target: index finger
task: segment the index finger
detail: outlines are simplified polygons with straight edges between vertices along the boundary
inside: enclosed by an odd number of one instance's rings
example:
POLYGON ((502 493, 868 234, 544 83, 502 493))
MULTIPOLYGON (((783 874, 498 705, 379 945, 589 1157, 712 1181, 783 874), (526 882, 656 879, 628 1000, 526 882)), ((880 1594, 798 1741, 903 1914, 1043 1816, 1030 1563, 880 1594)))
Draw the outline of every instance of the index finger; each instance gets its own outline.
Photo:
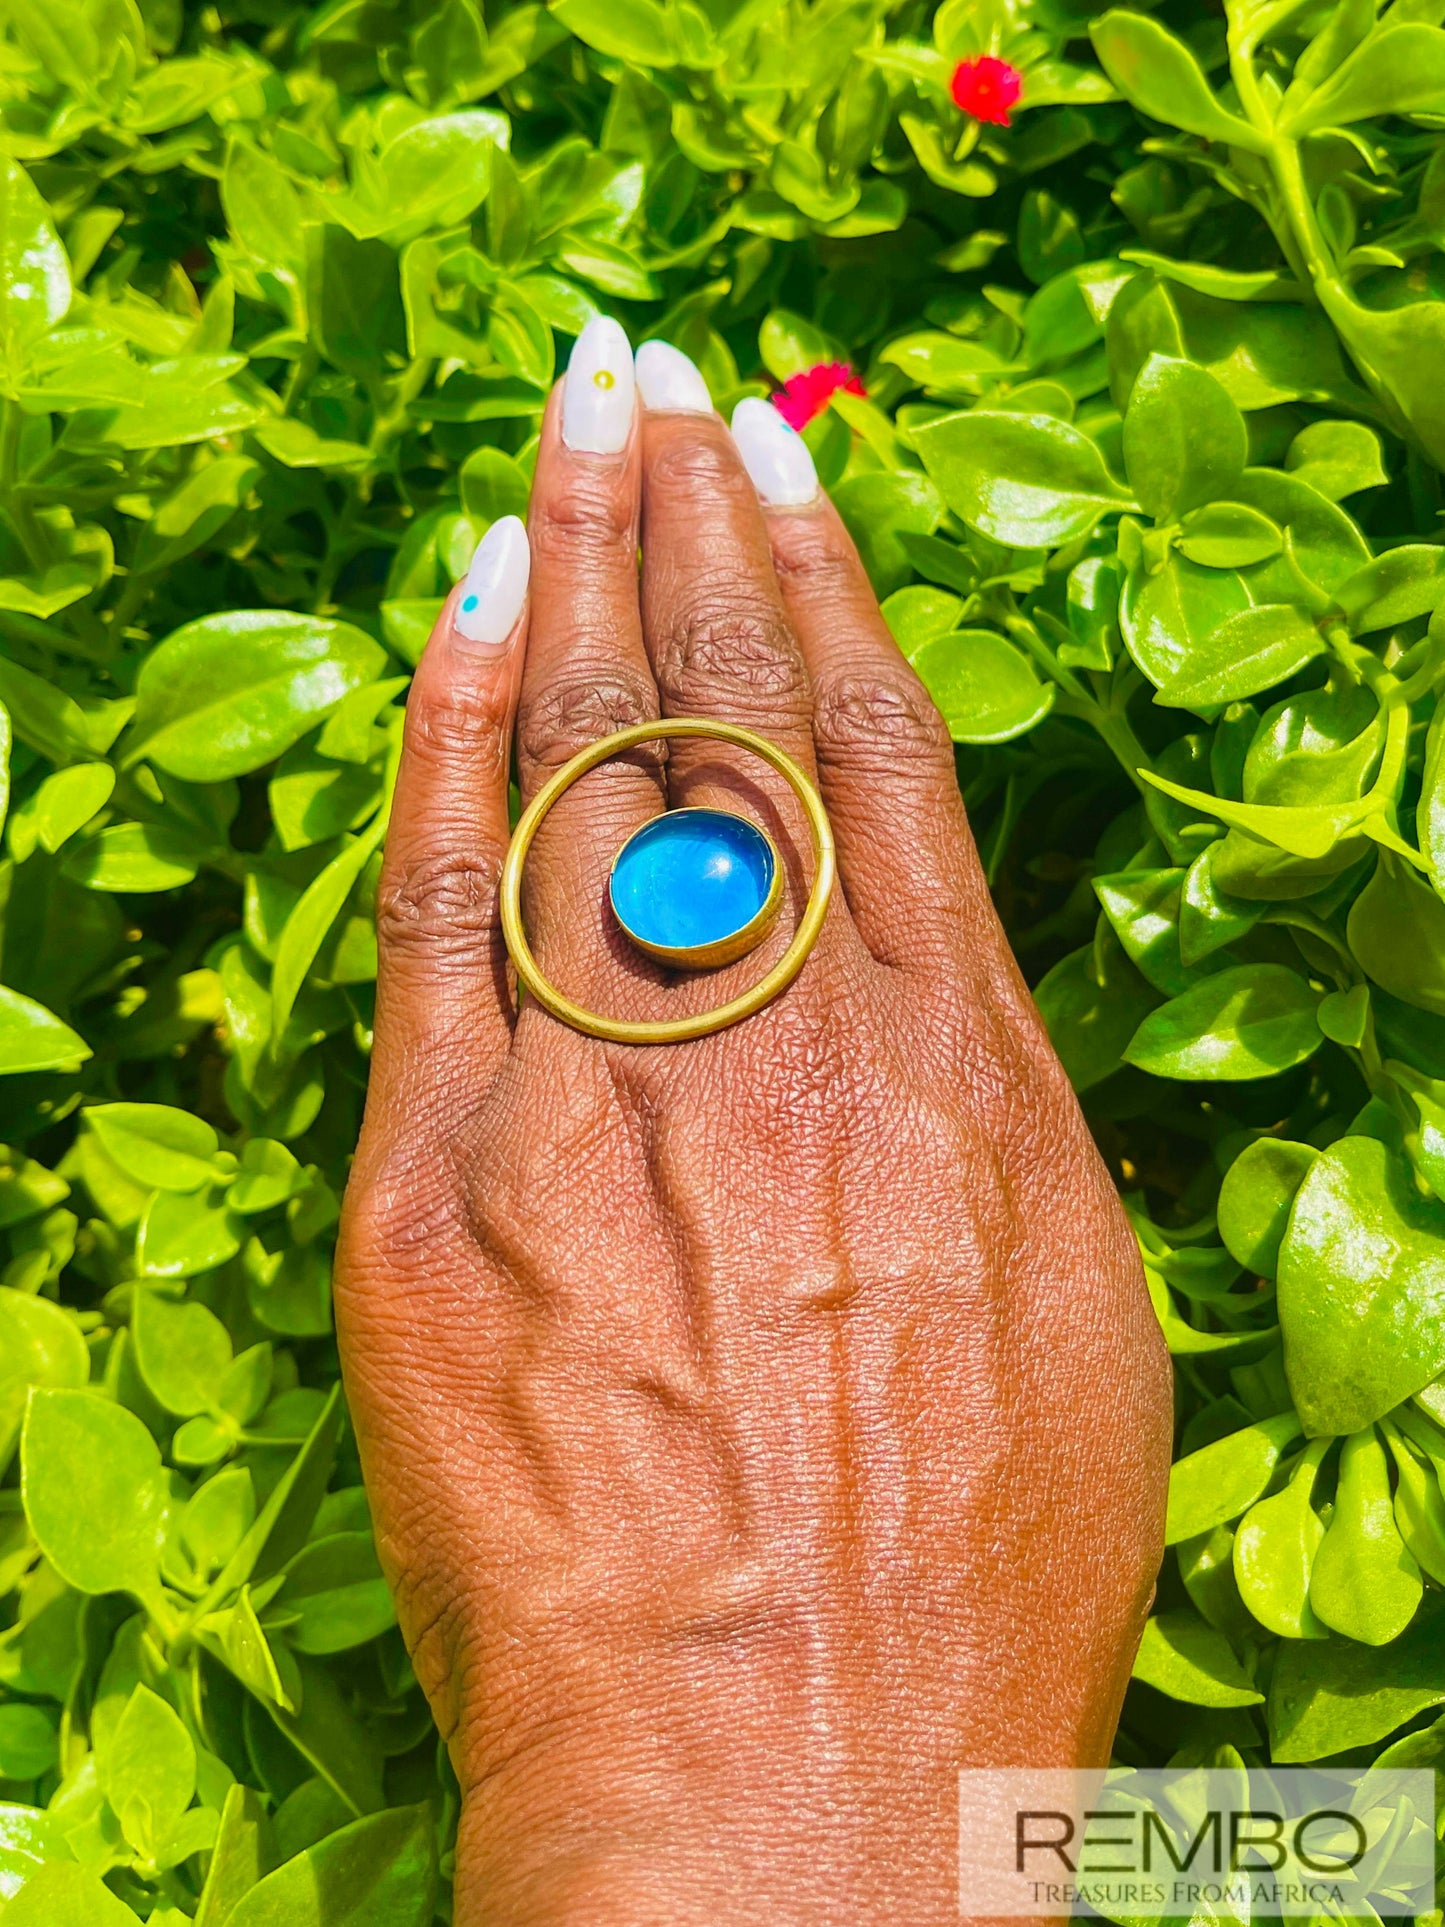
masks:
POLYGON ((511 1013, 497 892, 509 836, 507 795, 511 737, 524 656, 530 556, 525 528, 516 516, 494 522, 479 545, 465 579, 452 590, 423 655, 408 696, 402 757, 391 815, 377 911, 378 961, 377 1012, 368 1115, 417 1122, 433 1105, 454 1103, 458 1083, 474 1087, 510 1047, 511 1013))

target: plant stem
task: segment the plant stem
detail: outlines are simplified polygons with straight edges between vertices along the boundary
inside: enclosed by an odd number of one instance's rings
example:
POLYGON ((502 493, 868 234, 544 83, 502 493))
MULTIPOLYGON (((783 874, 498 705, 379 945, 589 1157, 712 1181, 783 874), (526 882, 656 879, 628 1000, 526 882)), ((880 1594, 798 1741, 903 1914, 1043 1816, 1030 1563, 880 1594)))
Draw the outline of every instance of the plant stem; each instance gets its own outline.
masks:
POLYGON ((1056 701, 1055 713, 1074 717, 1089 724, 1107 745, 1142 797, 1150 796, 1150 787, 1139 774, 1140 769, 1150 767, 1150 759, 1122 711, 1114 706, 1106 706, 1083 695, 1076 697, 1065 694, 1056 701))
POLYGON ((24 418, 17 402, 6 398, 0 418, 0 489, 3 493, 4 509, 33 569, 39 573, 46 567, 48 556, 44 534, 19 486, 19 446, 24 418))

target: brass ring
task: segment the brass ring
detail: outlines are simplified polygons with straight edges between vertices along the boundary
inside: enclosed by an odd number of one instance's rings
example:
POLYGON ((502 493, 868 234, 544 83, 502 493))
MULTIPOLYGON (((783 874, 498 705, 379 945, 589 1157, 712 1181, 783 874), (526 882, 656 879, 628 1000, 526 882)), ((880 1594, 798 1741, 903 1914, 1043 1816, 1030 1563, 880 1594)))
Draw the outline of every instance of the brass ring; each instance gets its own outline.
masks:
POLYGON ((764 1008, 795 980, 821 932, 836 875, 834 836, 823 802, 808 777, 791 758, 761 735, 740 726, 695 717, 641 723, 615 732, 582 749, 549 779, 519 818, 508 848, 501 879, 501 922, 506 945, 524 989, 550 1014, 580 1032, 606 1041, 630 1044, 664 1044, 688 1041, 725 1029, 764 1008), (532 841, 551 807, 579 778, 609 758, 650 741, 674 738, 709 738, 751 751, 769 763, 788 783, 807 814, 814 849, 815 874, 803 914, 783 956, 753 987, 728 1002, 693 1016, 663 1021, 629 1021, 588 1011, 558 990, 540 970, 525 933, 520 904, 523 867, 532 841))

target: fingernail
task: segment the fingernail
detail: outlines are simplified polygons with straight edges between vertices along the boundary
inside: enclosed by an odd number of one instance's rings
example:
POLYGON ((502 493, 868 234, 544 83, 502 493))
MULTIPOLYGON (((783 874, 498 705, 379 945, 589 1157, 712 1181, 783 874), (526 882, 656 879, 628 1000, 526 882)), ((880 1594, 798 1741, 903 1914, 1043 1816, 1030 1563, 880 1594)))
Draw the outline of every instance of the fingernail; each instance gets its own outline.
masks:
POLYGON ((630 345, 622 327, 610 317, 598 316, 588 323, 574 345, 564 384, 561 429, 563 442, 574 451, 605 455, 619 453, 628 441, 634 406, 634 364, 630 345))
POLYGON ((799 435, 783 419, 771 403, 755 398, 745 398, 735 406, 730 427, 742 460, 762 503, 772 506, 799 506, 813 501, 818 493, 818 480, 811 453, 799 435))
POLYGON ((516 515, 508 515, 494 522, 478 544, 462 584, 462 591, 453 620, 457 633, 468 642, 497 648, 508 639, 520 616, 527 593, 530 573, 530 551, 524 523, 516 515))
POLYGON ((673 346, 659 339, 642 343, 635 356, 636 382, 646 408, 653 411, 668 411, 712 413, 712 402, 705 380, 691 359, 673 346))

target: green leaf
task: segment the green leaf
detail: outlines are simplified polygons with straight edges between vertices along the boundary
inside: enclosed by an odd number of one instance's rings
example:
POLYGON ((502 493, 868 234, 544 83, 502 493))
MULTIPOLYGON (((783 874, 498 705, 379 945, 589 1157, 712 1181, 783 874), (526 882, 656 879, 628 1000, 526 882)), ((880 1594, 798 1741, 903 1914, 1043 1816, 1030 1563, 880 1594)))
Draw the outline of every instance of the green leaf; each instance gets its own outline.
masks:
POLYGON ((1120 1069, 1125 1049, 1146 1013, 1158 1003, 1159 997, 1115 943, 1101 961, 1095 945, 1072 952, 1049 971, 1033 993, 1054 1047, 1076 1091, 1083 1092, 1120 1069))
POLYGON ((1226 1171, 1216 1210, 1220 1236, 1230 1252, 1245 1268, 1269 1278, 1275 1277, 1280 1248, 1296 1193, 1318 1154, 1313 1146, 1267 1136, 1246 1147, 1226 1171))
MULTIPOLYGON (((336 837, 365 822, 373 814, 382 794, 381 774, 373 765, 339 762, 304 742, 286 752, 267 787, 272 816, 282 848, 290 853, 336 837)), ((324 727, 323 735, 342 717, 350 698, 346 698, 324 727)), ((369 694, 373 684, 352 693, 355 698, 369 694)), ((368 736, 372 727, 369 718, 366 725, 368 736)))
POLYGON ((1165 1544, 1176 1544, 1241 1516, 1264 1492, 1284 1451, 1300 1437, 1301 1423, 1293 1411, 1265 1419, 1218 1440, 1177 1461, 1170 1474, 1165 1544))
POLYGON ((1241 1598, 1248 1611, 1266 1629, 1290 1640, 1324 1638, 1328 1632, 1309 1603, 1311 1576, 1326 1527, 1312 1505, 1313 1490, 1328 1440, 1312 1443, 1297 1460, 1284 1489, 1255 1503, 1241 1522, 1233 1539, 1233 1566, 1241 1598))
POLYGON ((220 1568, 234 1555, 255 1520, 256 1506, 254 1484, 250 1471, 237 1465, 215 1474, 197 1489, 185 1505, 180 1526, 182 1541, 198 1571, 205 1577, 220 1568))
POLYGON ((46 1865, 65 1862, 73 1856, 59 1818, 42 1809, 20 1805, 0 1804, 0 1906, 46 1865))
POLYGON ((1157 701, 1168 706, 1209 709, 1262 692, 1297 674, 1307 663, 1325 652, 1325 641, 1316 626, 1299 608, 1288 604, 1262 604, 1231 615, 1187 653, 1177 671, 1160 682, 1157 701))
POLYGON ((102 1780, 128 1842, 146 1858, 155 1858, 180 1821, 195 1794, 196 1752, 189 1734, 175 1711, 144 1684, 137 1684, 102 1755, 102 1780))
POLYGON ((216 1655, 248 1692, 285 1713, 296 1714, 303 1691, 294 1663, 286 1647, 271 1643, 256 1614, 249 1587, 243 1587, 233 1604, 202 1617, 197 1631, 206 1650, 216 1655))
POLYGON ((1412 1619, 1423 1595, 1419 1566, 1402 1541, 1395 1521, 1386 1451, 1372 1426, 1347 1437, 1342 1448, 1333 1515, 1314 1559, 1308 1602, 1323 1624, 1365 1644, 1379 1646, 1396 1639, 1412 1619))
POLYGON ((385 814, 379 814, 371 828, 347 844, 314 879, 292 910, 276 946, 272 991, 273 1007, 273 1036, 283 1038, 298 994, 326 938, 378 844, 385 827, 385 814))
POLYGON ((147 1604, 157 1596, 159 1560, 169 1503, 159 1452, 144 1424, 130 1412, 93 1392, 65 1389, 42 1389, 32 1392, 22 1434, 22 1495, 30 1526, 45 1555, 67 1583, 84 1593, 131 1592, 147 1604))
POLYGON ((1263 1703, 1264 1696, 1253 1688, 1226 1636, 1189 1609, 1177 1609, 1153 1615, 1145 1627, 1133 1668, 1133 1676, 1175 1700, 1206 1707, 1237 1707, 1263 1703))
POLYGON ((127 1103, 88 1106, 83 1117, 110 1159, 140 1186, 179 1192, 192 1192, 216 1180, 219 1140, 214 1128, 196 1116, 167 1105, 127 1103))
POLYGON ((1365 39, 1319 87, 1282 111, 1280 130, 1293 139, 1319 128, 1344 125, 1378 115, 1445 111, 1445 30, 1413 21, 1394 26, 1388 22, 1365 39))
POLYGON ((954 741, 965 743, 996 743, 1011 740, 1035 726, 1052 709, 1055 687, 1041 683, 1028 659, 995 632, 972 628, 927 641, 911 653, 911 661, 939 709, 954 741))
POLYGON ((91 757, 107 748, 128 712, 117 703, 108 713, 115 715, 115 728, 103 733, 100 721, 107 711, 87 710, 63 690, 0 655, 0 699, 6 707, 16 737, 58 764, 91 757))
POLYGON ((19 1434, 30 1387, 81 1388, 89 1378, 89 1352, 73 1314, 45 1298, 0 1286, 0 1470, 7 1465, 19 1434))
POLYGON ((838 360, 841 354, 839 346, 810 321, 786 309, 772 309, 759 327, 758 346, 763 367, 780 383, 818 364, 838 360))
POLYGON ((1241 1079, 1274 1076, 1313 1055, 1321 1040, 1315 1013, 1322 996, 1294 971, 1275 963, 1233 966, 1197 984, 1144 1019, 1125 1052, 1126 1061, 1159 1076, 1192 1080, 1241 1079))
POLYGON ((1227 111, 1212 93, 1197 60, 1185 44, 1147 15, 1114 9, 1093 24, 1089 31, 1101 64, 1117 91, 1149 117, 1203 137, 1259 152, 1265 143, 1248 122, 1227 111))
POLYGON ((511 127, 506 117, 490 110, 471 109, 416 120, 385 142, 372 168, 358 171, 353 193, 332 202, 329 212, 360 240, 382 235, 396 245, 434 227, 451 228, 465 221, 485 198, 490 182, 493 147, 507 147, 511 127))
POLYGON ((236 1783, 229 1788, 222 1811, 219 1830, 195 1917, 195 1927, 225 1927, 233 1909, 270 1869, 264 1800, 253 1789, 236 1783))
POLYGON ((254 611, 204 617, 177 630, 146 657, 137 686, 137 710, 124 754, 128 765, 146 759, 186 781, 213 782, 262 767, 324 718, 349 691, 377 678, 385 660, 380 649, 361 631, 346 623, 283 613, 254 611))
POLYGON ((245 1214, 260 1213, 273 1209, 306 1188, 307 1180, 301 1166, 284 1144, 262 1138, 253 1138, 246 1143, 242 1153, 240 1168, 228 1192, 227 1203, 230 1209, 245 1214))
POLYGON ((879 359, 900 369, 913 381, 943 398, 956 400, 981 395, 1001 377, 1017 371, 998 352, 981 342, 964 340, 946 333, 931 331, 902 337, 890 343, 882 352, 879 359))
POLYGON ((1334 590, 1336 600, 1345 613, 1354 634, 1387 628, 1433 611, 1445 597, 1445 549, 1425 544, 1406 544, 1390 550, 1354 574, 1334 590))
POLYGON ((1308 1434, 1355 1433, 1445 1372, 1445 1204, 1419 1195, 1406 1161, 1375 1137, 1345 1136, 1316 1158, 1297 1192, 1278 1260, 1278 1305, 1290 1388, 1308 1434))
POLYGON ((1129 496, 1110 476, 1097 445, 1072 425, 1047 416, 977 410, 943 417, 914 431, 913 444, 949 506, 970 525, 995 540, 1018 547, 1055 546, 1088 532, 1106 511, 1132 506, 1129 496))
POLYGON ((281 167, 265 153, 238 140, 229 145, 221 178, 221 197, 231 235, 243 250, 268 269, 285 271, 294 283, 304 265, 304 202, 300 192, 281 167))
POLYGON ((518 463, 501 449, 485 445, 472 451, 457 473, 463 510, 480 529, 507 515, 525 516, 530 492, 528 477, 518 463))
POLYGON ((1445 307, 1433 300, 1377 311, 1362 304, 1344 284, 1321 283, 1321 302, 1351 354, 1371 371, 1436 466, 1445 463, 1445 391, 1434 375, 1445 349, 1445 307))
POLYGON ((232 1362, 232 1343, 225 1327, 202 1303, 167 1299, 154 1290, 137 1291, 132 1326, 136 1363, 148 1388, 162 1407, 178 1417, 188 1417, 218 1407, 223 1379, 232 1362))
POLYGON ((24 1782, 38 1778, 56 1766, 58 1759, 58 1735, 56 1720, 41 1707, 22 1703, 0 1704, 0 1778, 24 1782))
POLYGON ((885 621, 903 653, 911 659, 922 645, 957 630, 963 607, 962 598, 930 585, 918 584, 897 590, 882 602, 882 611, 885 621))
POLYGON ((1269 560, 1281 552, 1282 533, 1268 518, 1244 504, 1216 500, 1188 515, 1177 542, 1181 552, 1191 561, 1213 568, 1242 569, 1269 560))
POLYGON ((363 1644, 396 1623, 390 1593, 380 1569, 370 1531, 332 1535, 311 1541, 287 1567, 284 1583, 270 1611, 284 1627, 287 1642, 295 1651, 316 1655, 341 1652, 363 1644))
POLYGON ((203 846, 188 832, 142 823, 128 823, 112 826, 72 848, 62 864, 63 873, 85 887, 101 891, 146 893, 173 889, 192 881, 203 858, 203 846))
POLYGON ((372 459, 372 452, 364 445, 343 439, 326 439, 308 424, 293 418, 278 418, 268 421, 264 420, 252 431, 254 440, 268 454, 288 468, 307 470, 346 470, 366 466, 372 459))
POLYGON ((1445 894, 1445 709, 1438 709, 1428 732, 1420 798, 1417 807, 1417 826, 1421 850, 1437 892, 1445 894))
POLYGON ((254 461, 231 455, 201 464, 180 486, 156 505, 153 515, 142 527, 136 544, 134 567, 140 571, 153 573, 168 568, 210 541, 230 520, 262 473, 254 461))
POLYGON ((31 351, 66 315, 72 296, 69 264, 46 205, 23 167, 8 155, 0 161, 0 384, 12 394, 31 351))
POLYGON ((339 227, 315 223, 304 226, 306 305, 316 343, 327 360, 344 373, 364 379, 389 356, 405 353, 405 313, 402 301, 396 252, 386 241, 356 237, 339 227))
POLYGON ((1119 872, 1093 878, 1093 888, 1124 950, 1146 979, 1167 997, 1181 993, 1195 976, 1182 963, 1179 945, 1179 913, 1182 870, 1176 868, 1119 872))
POLYGON ((433 1821, 425 1807, 402 1807, 372 1815, 334 1833, 276 1869, 246 1893, 226 1920, 225 1927, 431 1927, 437 1882, 433 1821))
POLYGON ((1375 431, 1356 421, 1326 420, 1310 424, 1294 437, 1285 455, 1285 467, 1296 477, 1335 502, 1365 489, 1386 485, 1389 478, 1384 466, 1380 440, 1375 431))
POLYGON ((106 1887, 95 1873, 80 1865, 59 1861, 44 1865, 5 1906, 6 1927, 134 1927, 138 1917, 106 1887))
POLYGON ((10 835, 12 851, 22 860, 37 844, 53 854, 106 803, 115 785, 115 772, 108 763, 80 763, 50 775, 14 814, 10 835))
POLYGON ((1242 415, 1222 386, 1205 370, 1178 359, 1155 353, 1148 358, 1134 382, 1124 420, 1123 451, 1130 484, 1139 503, 1156 520, 1172 520, 1230 493, 1242 474, 1249 448, 1242 415))
POLYGON ((898 537, 903 532, 930 536, 941 518, 943 506, 929 478, 914 471, 855 475, 833 489, 833 502, 856 544, 877 595, 883 597, 907 582, 912 572, 910 560, 898 537))
POLYGON ((1445 1572, 1445 1495, 1440 1484, 1440 1464, 1410 1441, 1388 1420, 1381 1426, 1395 1462, 1396 1482, 1393 1504, 1394 1519, 1404 1545, 1425 1574, 1440 1583, 1445 1572))
POLYGON ((236 1254, 241 1244, 241 1228, 225 1206, 224 1194, 216 1190, 187 1194, 158 1190, 146 1208, 137 1231, 136 1262, 142 1276, 154 1278, 186 1278, 218 1267, 236 1254))
POLYGON ((92 1054, 90 1047, 78 1033, 42 1005, 12 989, 0 985, 0 1074, 75 1069, 92 1054))
POLYGON ((1382 854, 1375 872, 1350 910, 1347 926, 1349 945, 1362 968, 1373 981, 1414 1007, 1445 1015, 1445 900, 1406 863, 1386 852, 1382 854))
POLYGON ((1287 1642, 1280 1649, 1270 1684, 1268 1713, 1273 1759, 1283 1765, 1322 1759, 1375 1743, 1426 1709, 1445 1702, 1445 1642, 1438 1608, 1423 1612, 1400 1638, 1382 1650, 1344 1640, 1287 1642))
POLYGON ((676 63, 668 15, 656 0, 556 0, 551 11, 572 34, 597 51, 655 69, 676 63))
POLYGON ((340 1385, 333 1386, 303 1445, 271 1492, 255 1522, 206 1595, 209 1603, 228 1597, 250 1579, 259 1584, 280 1570, 303 1545, 331 1475, 342 1422, 340 1385))

